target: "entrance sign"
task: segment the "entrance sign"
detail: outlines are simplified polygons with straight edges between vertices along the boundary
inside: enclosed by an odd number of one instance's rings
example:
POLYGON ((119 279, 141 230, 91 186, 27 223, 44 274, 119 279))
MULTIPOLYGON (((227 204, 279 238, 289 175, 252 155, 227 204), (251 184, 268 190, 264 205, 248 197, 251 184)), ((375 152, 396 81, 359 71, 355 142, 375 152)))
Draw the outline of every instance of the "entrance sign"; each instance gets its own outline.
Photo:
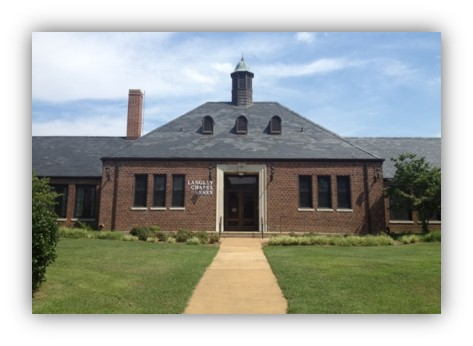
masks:
POLYGON ((188 180, 188 182, 187 183, 194 195, 203 195, 201 196, 209 195, 213 195, 213 181, 211 180, 188 180))

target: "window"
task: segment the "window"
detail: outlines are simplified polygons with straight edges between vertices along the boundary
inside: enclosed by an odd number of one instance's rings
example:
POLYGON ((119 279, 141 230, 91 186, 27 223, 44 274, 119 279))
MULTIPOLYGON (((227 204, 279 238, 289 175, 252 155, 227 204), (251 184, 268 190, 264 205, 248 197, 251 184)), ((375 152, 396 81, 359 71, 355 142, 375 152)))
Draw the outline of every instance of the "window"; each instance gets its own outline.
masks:
POLYGON ((202 133, 205 134, 213 134, 214 126, 214 122, 212 117, 210 116, 205 116, 202 121, 202 133))
POLYGON ((401 201, 395 201, 392 199, 390 199, 390 208, 389 206, 390 214, 390 220, 399 221, 412 221, 412 211, 406 205, 406 204, 401 201))
POLYGON ((184 179, 184 175, 173 175, 173 179, 172 200, 172 207, 184 207, 184 179))
POLYGON ((58 218, 65 218, 66 216, 67 204, 68 190, 68 186, 66 185, 52 185, 52 187, 55 192, 59 194, 60 195, 56 198, 55 213, 57 214, 58 218))
POLYGON ((74 216, 77 218, 88 219, 95 219, 96 185, 76 185, 76 191, 75 212, 74 216))
POLYGON ((134 207, 146 207, 147 205, 147 184, 148 176, 146 175, 135 175, 135 184, 134 207))
POLYGON ((281 118, 278 116, 273 116, 271 120, 270 121, 270 134, 280 134, 282 130, 281 118))
POLYGON ((299 176, 299 207, 302 208, 313 208, 312 199, 312 177, 310 176, 302 175, 304 176, 299 176))
POLYGON ((351 198, 350 177, 348 176, 337 176, 337 203, 338 203, 337 207, 341 209, 351 209, 351 198))
POLYGON ((153 206, 155 207, 165 207, 166 185, 166 175, 155 175, 154 178, 154 185, 153 206))
POLYGON ((236 119, 235 128, 237 134, 247 134, 248 128, 248 121, 246 117, 242 115, 236 119))
POLYGON ((331 177, 329 176, 318 176, 318 208, 332 208, 331 195, 331 177))

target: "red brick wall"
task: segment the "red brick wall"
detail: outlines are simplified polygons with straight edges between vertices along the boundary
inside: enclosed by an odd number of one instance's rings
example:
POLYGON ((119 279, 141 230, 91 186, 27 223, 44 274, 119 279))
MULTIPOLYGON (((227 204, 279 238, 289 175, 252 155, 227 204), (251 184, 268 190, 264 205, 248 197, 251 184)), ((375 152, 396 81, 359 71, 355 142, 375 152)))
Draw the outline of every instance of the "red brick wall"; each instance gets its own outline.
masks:
MULTIPOLYGON (((104 173, 101 189, 101 205, 99 219, 104 228, 127 231, 136 226, 159 225, 163 231, 176 231, 180 228, 195 230, 215 231, 216 199, 217 189, 215 185, 213 195, 195 196, 187 185, 187 180, 209 180, 209 166, 212 166, 212 179, 216 185, 216 164, 234 164, 238 162, 196 162, 131 161, 113 162, 104 162, 104 172, 108 169, 110 173, 110 181, 104 173), (166 201, 166 210, 152 210, 153 188, 153 174, 167 174, 166 201), (133 210, 135 174, 148 174, 148 183, 147 208, 143 210, 133 210), (185 210, 171 210, 172 190, 172 174, 185 174, 185 210)), ((276 162, 272 164, 267 162, 267 196, 268 200, 267 215, 268 232, 302 232, 335 233, 369 233, 366 205, 364 163, 356 162, 351 163, 341 162, 276 162), (333 211, 317 211, 317 175, 331 175, 333 211), (350 175, 352 211, 337 211, 336 175, 350 175), (299 211, 299 175, 312 175, 313 211, 299 211), (274 164, 274 175, 271 181, 271 168, 274 164)), ((369 189, 371 232, 375 233, 385 229, 383 186, 382 177, 374 179, 376 167, 380 168, 382 164, 371 162, 366 164, 369 189)), ((265 163, 248 161, 248 165, 265 163)))

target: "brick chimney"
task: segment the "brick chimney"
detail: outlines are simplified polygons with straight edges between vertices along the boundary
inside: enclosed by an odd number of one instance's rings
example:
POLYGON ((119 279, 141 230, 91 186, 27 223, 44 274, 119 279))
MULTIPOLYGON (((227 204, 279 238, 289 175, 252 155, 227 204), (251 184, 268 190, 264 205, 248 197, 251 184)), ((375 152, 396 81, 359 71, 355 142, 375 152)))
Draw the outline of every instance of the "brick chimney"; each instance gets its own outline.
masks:
POLYGON ((127 127, 127 139, 136 139, 141 137, 142 123, 142 114, 143 94, 140 89, 130 89, 129 92, 128 110, 127 127))

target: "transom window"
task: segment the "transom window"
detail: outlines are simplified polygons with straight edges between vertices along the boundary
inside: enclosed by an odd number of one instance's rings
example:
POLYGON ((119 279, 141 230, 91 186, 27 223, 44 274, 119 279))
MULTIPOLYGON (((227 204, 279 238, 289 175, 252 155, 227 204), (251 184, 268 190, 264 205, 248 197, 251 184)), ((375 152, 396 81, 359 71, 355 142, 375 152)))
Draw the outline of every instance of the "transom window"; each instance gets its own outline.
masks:
POLYGON ((278 116, 273 116, 271 120, 270 121, 270 127, 269 125, 270 133, 273 134, 280 134, 282 130, 282 122, 280 117, 278 116))
POLYGON ((235 128, 237 134, 247 134, 248 130, 248 121, 246 117, 242 115, 236 119, 235 128))
POLYGON ((213 134, 214 128, 214 121, 212 117, 207 115, 202 120, 202 133, 205 134, 213 134))

